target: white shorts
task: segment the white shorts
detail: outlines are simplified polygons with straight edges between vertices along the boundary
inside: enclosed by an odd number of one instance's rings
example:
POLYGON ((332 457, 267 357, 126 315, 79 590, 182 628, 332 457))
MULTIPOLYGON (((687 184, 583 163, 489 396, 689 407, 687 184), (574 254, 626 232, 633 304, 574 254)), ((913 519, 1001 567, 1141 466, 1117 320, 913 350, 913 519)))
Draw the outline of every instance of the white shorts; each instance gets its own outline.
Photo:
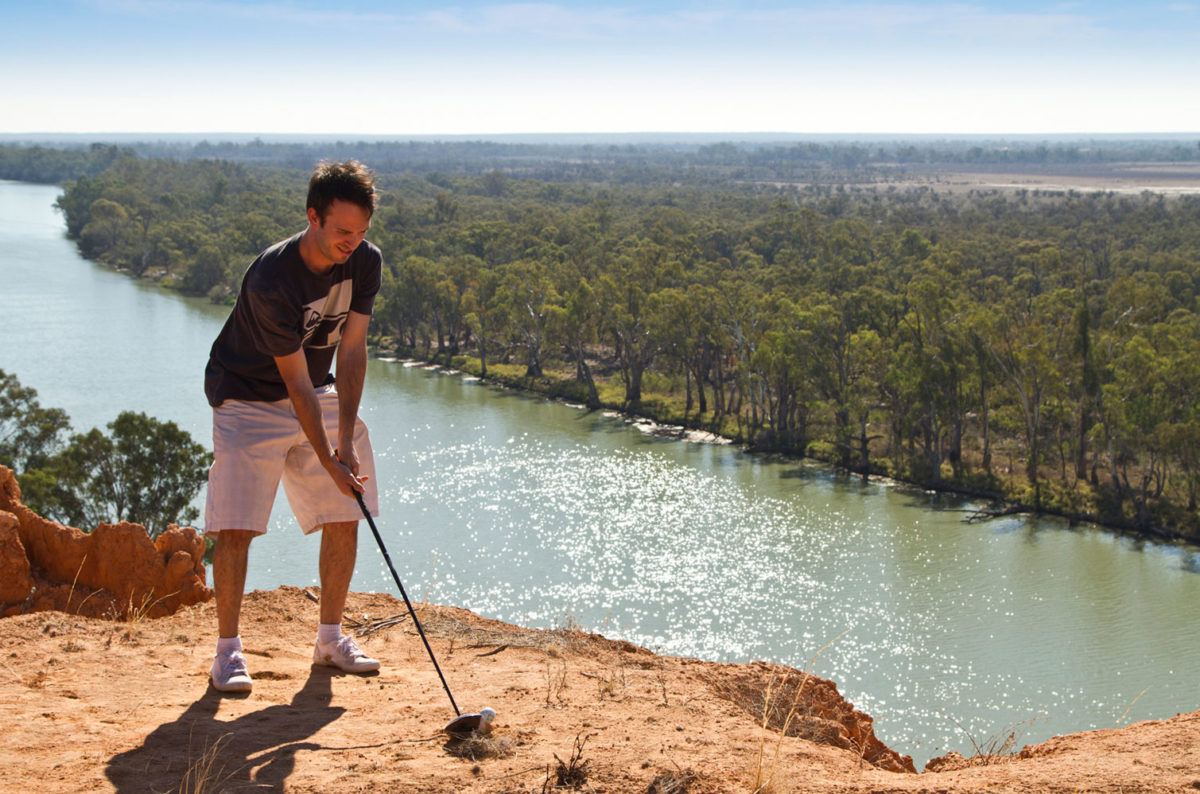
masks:
MULTIPOLYGON (((212 535, 227 529, 247 530, 260 534, 267 532, 269 518, 281 478, 290 505, 305 535, 329 523, 355 521, 364 517, 356 499, 343 495, 320 463, 301 428, 290 399, 271 402, 227 400, 213 410, 213 435, 214 461, 209 473, 205 513, 205 534, 212 535)), ((359 475, 367 477, 363 499, 373 517, 378 515, 378 494, 373 453, 366 425, 359 418, 355 424, 354 445, 360 462, 359 475)), ((326 432, 331 441, 337 438, 339 409, 336 389, 332 385, 316 388, 326 432)))

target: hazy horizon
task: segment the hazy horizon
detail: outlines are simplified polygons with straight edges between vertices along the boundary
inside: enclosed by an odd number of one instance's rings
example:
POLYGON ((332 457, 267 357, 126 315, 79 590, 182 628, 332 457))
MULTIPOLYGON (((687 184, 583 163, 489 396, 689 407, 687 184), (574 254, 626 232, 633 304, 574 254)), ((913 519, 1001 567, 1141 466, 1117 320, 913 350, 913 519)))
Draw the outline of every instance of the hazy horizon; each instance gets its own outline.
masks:
POLYGON ((748 132, 631 131, 617 132, 541 132, 428 134, 294 133, 204 131, 153 132, 145 131, 70 132, 33 131, 29 132, 0 132, 0 143, 68 143, 149 144, 246 143, 257 141, 265 143, 315 143, 348 142, 386 143, 483 142, 510 144, 690 144, 727 143, 758 144, 783 143, 824 143, 967 142, 1060 143, 1142 141, 1190 141, 1200 137, 1200 131, 1166 132, 1105 132, 1017 133, 995 132, 973 133, 916 133, 894 132, 864 133, 748 132))

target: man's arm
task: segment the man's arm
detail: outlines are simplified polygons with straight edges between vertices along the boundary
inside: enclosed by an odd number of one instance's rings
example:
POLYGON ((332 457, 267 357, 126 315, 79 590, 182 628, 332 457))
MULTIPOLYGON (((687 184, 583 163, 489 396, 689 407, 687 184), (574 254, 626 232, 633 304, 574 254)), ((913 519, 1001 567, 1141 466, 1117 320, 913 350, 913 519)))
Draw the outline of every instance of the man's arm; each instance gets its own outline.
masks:
POLYGON ((319 402, 309 376, 307 361, 304 351, 300 349, 288 355, 274 357, 302 429, 313 448, 321 464, 330 475, 341 492, 347 496, 353 496, 354 492, 363 492, 363 486, 351 469, 336 457, 324 429, 319 402))
POLYGON ((354 474, 358 474, 359 462, 353 443, 354 431, 365 378, 367 361, 367 332, 370 316, 351 310, 344 325, 337 353, 336 379, 339 405, 338 455, 354 474))

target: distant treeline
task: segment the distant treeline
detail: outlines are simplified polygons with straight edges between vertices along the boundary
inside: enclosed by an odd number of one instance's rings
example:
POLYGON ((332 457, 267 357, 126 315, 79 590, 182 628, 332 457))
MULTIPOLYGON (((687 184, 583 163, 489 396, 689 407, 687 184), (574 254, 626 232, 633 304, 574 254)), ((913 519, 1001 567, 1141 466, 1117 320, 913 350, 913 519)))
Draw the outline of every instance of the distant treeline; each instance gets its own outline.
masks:
POLYGON ((509 143, 490 141, 348 141, 308 143, 202 141, 198 143, 140 142, 120 148, 98 144, 62 149, 60 158, 51 154, 57 150, 38 146, 0 145, 0 178, 47 182, 96 173, 124 152, 152 159, 217 160, 248 165, 307 170, 320 158, 362 160, 382 173, 476 175, 499 171, 515 177, 552 181, 614 182, 620 184, 662 184, 673 182, 702 185, 717 185, 740 181, 789 181, 831 183, 865 181, 895 174, 906 167, 1083 167, 1123 162, 1200 163, 1200 140, 1165 139, 995 140, 949 138, 944 140, 837 141, 601 144, 591 143, 509 143))
POLYGON ((714 176, 772 179, 900 165, 1072 165, 1136 161, 1173 163, 1200 161, 1200 138, 1194 141, 1167 140, 989 141, 972 140, 859 142, 590 144, 543 144, 478 141, 346 142, 324 143, 220 143, 135 145, 135 150, 143 156, 182 159, 214 159, 302 168, 323 157, 368 161, 381 171, 443 171, 480 174, 496 168, 546 179, 591 179, 616 177, 623 181, 637 181, 642 171, 698 179, 714 176))
POLYGON ((66 148, 56 148, 41 146, 0 145, 0 179, 4 179, 47 184, 53 184, 100 173, 121 158, 133 156, 132 150, 110 145, 96 143, 85 146, 66 148))
MULTIPOLYGON (((425 174, 380 169, 385 191, 369 235, 383 249, 388 266, 373 325, 378 343, 551 391, 594 405, 607 404, 729 434, 756 448, 816 455, 853 471, 883 473, 936 488, 968 490, 1149 532, 1169 532, 1200 541, 1200 199, 1066 193, 962 194, 813 186, 802 191, 679 182, 621 184, 518 179, 498 167, 463 175, 451 164, 425 174)), ((231 299, 244 268, 261 248, 302 228, 304 185, 315 151, 300 168, 269 168, 214 161, 125 159, 69 185, 61 200, 70 233, 88 257, 219 301, 231 299)))

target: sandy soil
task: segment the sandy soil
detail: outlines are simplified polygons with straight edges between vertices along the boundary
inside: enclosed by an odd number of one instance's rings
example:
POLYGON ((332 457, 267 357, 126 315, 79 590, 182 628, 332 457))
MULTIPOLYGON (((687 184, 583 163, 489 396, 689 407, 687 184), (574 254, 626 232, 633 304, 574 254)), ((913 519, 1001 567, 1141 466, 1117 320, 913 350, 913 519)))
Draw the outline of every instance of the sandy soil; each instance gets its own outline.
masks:
MULTIPOLYGON (((1200 712, 1115 730, 1060 737, 1012 756, 958 764, 964 768, 917 775, 879 770, 857 752, 762 728, 763 692, 788 692, 777 666, 725 665, 656 656, 631 645, 573 631, 540 631, 516 628, 449 607, 418 606, 449 680, 465 711, 490 705, 500 713, 492 739, 469 746, 448 744, 438 732, 452 711, 408 619, 363 638, 363 644, 385 664, 380 674, 364 677, 338 674, 310 665, 317 606, 299 589, 283 588, 247 596, 242 632, 256 684, 250 696, 222 696, 207 685, 215 617, 211 601, 160 619, 118 622, 45 611, 0 620, 0 717, 1 791, 290 791, 543 792, 573 781, 585 792, 751 792, 765 781, 773 792, 1179 791, 1200 789, 1200 712), (571 769, 576 740, 583 744, 571 769)), ((353 594, 347 616, 370 621, 404 613, 402 603, 386 595, 353 594)), ((832 741, 818 726, 807 735, 832 741)))
POLYGON ((1200 194, 1200 163, 1148 163, 1128 162, 1076 166, 1062 165, 1040 168, 1030 167, 963 169, 946 166, 907 166, 894 180, 876 186, 893 185, 899 189, 910 187, 929 187, 940 192, 964 192, 972 190, 997 190, 1011 192, 1020 190, 1052 192, 1111 192, 1119 194, 1138 195, 1145 191, 1171 196, 1200 194))
MULTIPOLYGON (((1168 197, 1200 194, 1200 163, 1159 163, 1121 162, 1113 163, 1075 165, 1058 164, 1039 167, 1029 164, 972 168, 954 165, 937 165, 907 164, 886 169, 872 177, 864 176, 862 181, 852 180, 845 185, 854 190, 897 190, 930 189, 936 192, 958 194, 981 191, 995 191, 1010 194, 1023 190, 1053 194, 1070 192, 1109 192, 1122 195, 1139 195, 1144 192, 1158 193, 1168 197)), ((755 183, 781 188, 805 188, 810 182, 762 181, 755 183)))

